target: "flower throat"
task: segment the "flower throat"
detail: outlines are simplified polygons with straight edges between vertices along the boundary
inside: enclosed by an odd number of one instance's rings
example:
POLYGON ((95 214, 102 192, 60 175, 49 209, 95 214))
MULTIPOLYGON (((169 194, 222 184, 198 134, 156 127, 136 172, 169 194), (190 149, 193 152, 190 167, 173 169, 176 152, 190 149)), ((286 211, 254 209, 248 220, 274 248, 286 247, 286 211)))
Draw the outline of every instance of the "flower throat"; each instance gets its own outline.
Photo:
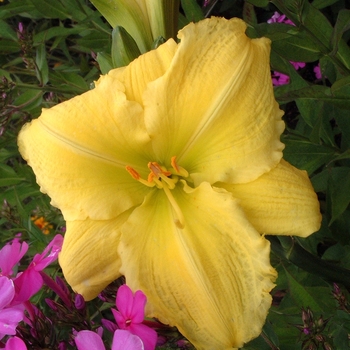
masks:
POLYGON ((174 189, 180 177, 188 177, 188 172, 183 168, 179 166, 176 162, 176 155, 171 158, 171 168, 167 169, 156 162, 149 162, 147 165, 150 171, 147 180, 143 179, 137 171, 130 166, 126 166, 126 170, 129 172, 132 177, 141 183, 149 187, 156 187, 159 189, 163 189, 171 205, 174 210, 176 216, 175 223, 179 228, 184 229, 184 219, 183 214, 172 193, 171 194, 171 190, 174 189))

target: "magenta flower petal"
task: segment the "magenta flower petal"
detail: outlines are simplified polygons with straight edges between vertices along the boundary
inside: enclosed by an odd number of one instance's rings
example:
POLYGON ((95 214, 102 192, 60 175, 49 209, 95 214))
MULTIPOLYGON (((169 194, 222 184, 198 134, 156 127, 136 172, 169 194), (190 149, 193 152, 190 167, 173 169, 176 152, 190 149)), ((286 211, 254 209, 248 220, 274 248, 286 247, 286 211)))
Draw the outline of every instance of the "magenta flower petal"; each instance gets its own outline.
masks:
POLYGON ((50 264, 57 259, 58 255, 61 250, 63 242, 63 236, 58 234, 54 238, 48 245, 45 249, 41 254, 36 254, 34 257, 32 262, 29 267, 33 267, 36 271, 40 271, 47 267, 50 264))
POLYGON ((0 251, 0 267, 2 275, 9 276, 13 274, 13 270, 14 266, 18 263, 27 251, 28 249, 28 244, 25 242, 21 243, 15 239, 10 243, 5 245, 0 251))
POLYGON ((275 71, 272 76, 272 81, 274 86, 278 86, 288 84, 290 79, 289 76, 279 72, 275 71))
POLYGON ((297 71, 299 68, 303 68, 307 65, 306 64, 305 62, 298 62, 290 61, 290 62, 297 71))
POLYGON ((295 25, 291 20, 287 19, 285 15, 280 14, 277 12, 275 12, 273 16, 268 20, 267 19, 267 23, 271 24, 272 23, 283 23, 295 26, 295 25))
POLYGON ((131 314, 130 316, 134 324, 135 323, 139 323, 143 322, 145 316, 144 311, 144 310, 147 300, 146 295, 141 291, 139 290, 135 292, 133 305, 131 314))
POLYGON ((4 276, 0 276, 0 310, 4 308, 8 305, 9 305, 13 298, 15 294, 15 290, 13 281, 10 279, 4 276))
POLYGON ((82 330, 84 331, 79 331, 74 339, 78 350, 105 350, 105 347, 101 338, 98 334, 92 331, 86 330, 82 330))
POLYGON ((129 332, 125 330, 116 330, 114 334, 112 348, 112 350, 143 350, 145 349, 142 341, 138 336, 134 335, 129 332))
POLYGON ((20 303, 24 302, 28 300, 36 293, 40 290, 43 284, 43 280, 39 272, 29 267, 29 268, 19 275, 14 280, 16 294, 15 295, 14 300, 16 303, 20 303))
POLYGON ((116 301, 116 305, 120 313, 123 317, 128 318, 130 315, 132 311, 134 300, 133 294, 130 288, 126 285, 121 285, 123 286, 120 286, 117 292, 116 301))
POLYGON ((142 341, 144 345, 144 349, 147 350, 154 350, 157 342, 157 333, 154 329, 150 328, 145 325, 141 324, 131 324, 131 325, 129 329, 131 333, 138 336, 142 341))
POLYGON ((7 309, 0 310, 0 334, 15 335, 16 333, 16 328, 19 322, 23 320, 23 311, 17 308, 5 308, 7 309))
POLYGON ((27 348, 25 344, 22 339, 21 339, 17 337, 13 337, 8 340, 5 346, 5 350, 27 350, 27 348))
POLYGON ((112 312, 120 329, 128 331, 142 339, 144 350, 152 350, 155 348, 157 339, 157 333, 152 329, 142 324, 144 317, 144 310, 147 300, 146 295, 141 291, 136 291, 135 296, 127 285, 122 285, 118 290, 116 300, 116 305, 119 311, 112 309, 112 312))
POLYGON ((320 70, 320 65, 318 64, 319 65, 315 66, 313 70, 315 74, 316 78, 317 79, 321 79, 322 77, 321 68, 320 70))

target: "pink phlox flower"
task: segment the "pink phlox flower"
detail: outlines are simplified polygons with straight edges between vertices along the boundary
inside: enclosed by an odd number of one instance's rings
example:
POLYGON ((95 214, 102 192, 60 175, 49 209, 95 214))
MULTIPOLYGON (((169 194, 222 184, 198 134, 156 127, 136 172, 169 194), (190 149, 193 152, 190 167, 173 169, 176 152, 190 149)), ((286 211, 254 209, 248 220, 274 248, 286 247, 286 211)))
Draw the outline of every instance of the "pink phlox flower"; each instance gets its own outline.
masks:
POLYGON ((16 328, 19 322, 23 320, 24 316, 24 308, 22 305, 14 306, 11 305, 13 299, 15 295, 15 289, 13 281, 9 278, 5 276, 0 276, 0 340, 6 335, 16 335, 16 328))
MULTIPOLYGON (((272 75, 272 81, 274 86, 278 86, 287 84, 290 82, 290 78, 288 75, 275 71, 274 71, 272 75)), ((290 61, 290 62, 296 70, 303 68, 307 65, 306 64, 305 62, 296 62, 290 61)))
POLYGON ((63 236, 59 234, 54 237, 54 238, 48 245, 45 249, 41 254, 36 254, 33 259, 32 263, 28 266, 33 268, 37 271, 41 271, 54 261, 57 259, 58 255, 62 248, 63 240, 63 236))
POLYGON ((8 340, 5 346, 5 350, 27 350, 27 348, 23 340, 17 337, 13 337, 9 339, 8 340))
POLYGON ((272 17, 268 20, 267 19, 267 23, 271 24, 272 23, 283 23, 295 26, 296 25, 283 14, 281 14, 276 11, 272 17))
POLYGON ((7 276, 12 276, 14 273, 14 268, 22 258, 28 249, 28 245, 26 242, 20 243, 17 237, 13 240, 4 246, 0 251, 0 267, 1 271, 0 275, 7 276))
POLYGON ((157 340, 157 335, 156 331, 148 327, 142 323, 145 317, 144 310, 147 300, 145 295, 141 290, 137 290, 134 296, 131 290, 127 285, 122 285, 118 290, 116 300, 116 304, 118 311, 112 308, 112 311, 119 328, 121 329, 130 331, 131 333, 140 337, 144 345, 145 350, 152 350, 155 348, 157 340))
MULTIPOLYGON (((289 76, 286 75, 282 73, 274 71, 272 77, 272 81, 274 86, 278 86, 288 84, 290 80, 289 76)), ((295 26, 294 25, 294 23, 288 19, 287 19, 285 15, 282 15, 277 12, 275 12, 273 16, 266 22, 270 24, 273 23, 283 23, 291 25, 295 26)), ((290 61, 290 62, 296 70, 303 68, 306 66, 306 62, 298 62, 290 61)))
POLYGON ((274 86, 278 86, 288 84, 290 80, 289 76, 279 72, 275 71, 274 71, 272 75, 272 82, 274 86))
POLYGON ((320 65, 319 63, 317 66, 315 66, 313 70, 317 79, 321 79, 322 77, 320 65))
POLYGON ((15 300, 19 303, 29 300, 33 295, 39 291, 43 284, 43 279, 41 275, 41 271, 45 268, 51 263, 56 260, 61 249, 63 242, 63 236, 57 234, 41 254, 36 254, 27 269, 23 272, 17 275, 17 276, 14 280, 16 292, 15 300))
MULTIPOLYGON (((144 350, 144 346, 141 339, 137 335, 132 334, 128 331, 119 329, 114 332, 112 347, 111 350, 144 350)), ((92 350, 90 349, 99 350, 106 350, 101 337, 96 333, 92 331, 86 330, 77 332, 75 339, 74 339, 78 350, 92 350)))
POLYGON ((298 62, 290 61, 290 62, 294 67, 296 70, 301 69, 299 68, 303 68, 307 65, 306 64, 305 62, 298 62))

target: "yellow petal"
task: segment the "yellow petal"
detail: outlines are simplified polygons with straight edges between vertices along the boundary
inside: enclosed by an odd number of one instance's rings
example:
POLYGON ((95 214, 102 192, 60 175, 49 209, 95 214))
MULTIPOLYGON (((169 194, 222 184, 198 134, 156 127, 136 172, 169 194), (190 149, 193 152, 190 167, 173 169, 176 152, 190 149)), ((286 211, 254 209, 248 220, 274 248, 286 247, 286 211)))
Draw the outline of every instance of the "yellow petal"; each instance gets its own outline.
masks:
POLYGON ((147 86, 148 83, 153 81, 162 76, 169 67, 177 48, 177 44, 171 39, 166 42, 155 50, 150 51, 145 54, 140 56, 123 69, 115 69, 110 71, 108 75, 121 81, 125 87, 125 93, 128 100, 132 101, 136 101, 142 105, 143 105, 142 95, 147 86))
POLYGON ((122 262, 121 270, 132 289, 141 289, 148 297, 148 314, 177 327, 194 345, 197 349, 230 349, 241 346, 246 342, 259 335, 271 303, 270 291, 276 274, 269 262, 270 244, 252 227, 231 195, 224 190, 214 191, 207 182, 195 189, 189 188, 186 184, 183 188, 175 188, 172 192, 183 213, 185 225, 181 230, 175 223, 177 217, 162 190, 155 191, 147 197, 144 203, 133 212, 121 229, 122 235, 119 251, 122 262))
POLYGON ((146 128, 151 136, 157 159, 164 161, 175 155, 179 164, 189 171, 196 184, 206 180, 212 183, 219 181, 237 183, 247 182, 256 178, 276 165, 281 160, 283 145, 279 139, 285 125, 281 119, 282 114, 274 98, 269 65, 270 41, 265 38, 251 40, 245 34, 246 24, 240 19, 211 18, 187 26, 177 35, 181 40, 173 60, 166 74, 149 85, 144 95, 146 128))
POLYGON ((120 234, 119 227, 129 217, 129 212, 125 212, 116 219, 97 221, 89 219, 82 221, 67 221, 67 229, 64 240, 62 250, 59 256, 59 262, 64 274, 65 278, 74 291, 84 296, 84 300, 90 300, 97 296, 105 287, 120 276, 119 270, 121 265, 121 262, 117 252, 117 248, 120 240, 120 234))
POLYGON ((140 171, 144 170, 144 177, 147 173, 145 166, 149 158, 147 148, 149 137, 144 128, 142 108, 135 102, 127 101, 123 92, 123 85, 116 80, 108 76, 103 76, 95 89, 49 109, 44 109, 41 116, 24 127, 21 132, 18 139, 19 149, 23 157, 33 169, 35 173, 42 192, 47 193, 52 199, 52 204, 62 210, 66 220, 83 220, 87 217, 100 220, 116 217, 122 212, 137 204, 141 203, 147 190, 144 186, 135 181, 125 169, 126 165, 132 166, 137 171, 140 164, 140 171))
POLYGON ((287 162, 282 159, 280 163, 273 169, 269 172, 263 175, 251 183, 231 185, 227 184, 220 184, 219 186, 231 192, 235 198, 240 199, 240 204, 243 208, 248 219, 259 232, 268 234, 291 235, 306 237, 320 228, 321 218, 319 202, 306 172, 295 168, 287 162))

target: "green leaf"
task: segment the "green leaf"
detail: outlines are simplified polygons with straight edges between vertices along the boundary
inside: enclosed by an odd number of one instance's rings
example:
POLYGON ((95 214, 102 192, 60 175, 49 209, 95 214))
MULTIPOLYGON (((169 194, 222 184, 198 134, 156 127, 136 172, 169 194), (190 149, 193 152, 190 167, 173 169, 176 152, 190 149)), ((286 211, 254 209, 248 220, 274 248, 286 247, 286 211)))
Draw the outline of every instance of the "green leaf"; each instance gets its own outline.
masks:
POLYGON ((285 103, 293 101, 297 99, 308 101, 315 100, 319 100, 327 102, 344 109, 350 109, 350 99, 347 93, 349 86, 347 83, 342 86, 336 86, 336 88, 332 89, 328 87, 319 85, 314 85, 296 90, 290 91, 284 94, 277 96, 278 101, 285 103))
MULTIPOLYGON (((339 325, 338 326, 333 334, 333 342, 335 349, 349 349, 349 338, 348 331, 343 324, 339 325)), ((347 323, 349 323, 349 319, 348 317, 347 323)))
POLYGON ((324 192, 327 190, 328 184, 329 173, 329 169, 324 169, 324 170, 311 177, 311 182, 316 193, 317 192, 324 192))
POLYGON ((321 57, 322 53, 319 46, 309 34, 307 31, 302 28, 298 28, 287 24, 279 23, 262 23, 255 27, 258 31, 260 36, 265 36, 272 40, 272 49, 280 55, 290 61, 303 62, 312 62, 317 60, 321 57))
MULTIPOLYGON (((343 9, 339 11, 337 19, 332 35, 331 42, 333 46, 333 50, 331 54, 331 55, 335 55, 338 49, 338 46, 341 40, 343 33, 349 29, 350 29, 350 10, 343 9)), ((350 61, 349 63, 348 61, 349 65, 350 67, 350 61)))
POLYGON ((8 165, 0 163, 0 187, 8 186, 17 184, 25 180, 25 178, 18 177, 17 173, 10 167, 8 165))
POLYGON ((244 2, 243 13, 243 20, 247 23, 254 27, 256 27, 257 23, 257 19, 253 4, 252 4, 247 1, 244 2))
POLYGON ((89 90, 89 86, 87 82, 79 75, 75 73, 66 72, 62 72, 58 70, 56 70, 56 71, 52 73, 52 77, 55 77, 56 81, 60 83, 61 84, 68 86, 72 92, 78 93, 82 93, 88 90, 89 90))
POLYGON ((1 39, 1 53, 4 55, 13 53, 21 51, 20 50, 20 45, 16 42, 12 40, 5 39, 1 39))
POLYGON ((344 167, 339 167, 331 169, 329 181, 330 181, 331 196, 332 210, 332 217, 329 225, 331 225, 336 219, 340 217, 347 208, 350 202, 350 168, 344 167))
POLYGON ((29 18, 41 18, 41 14, 37 11, 35 9, 30 0, 22 0, 20 1, 13 1, 5 5, 1 5, 0 18, 0 19, 4 19, 15 16, 16 15, 20 15, 27 14, 29 18))
POLYGON ((330 262, 339 264, 343 267, 349 269, 350 269, 350 246, 348 245, 343 245, 339 243, 337 243, 326 250, 324 254, 322 255, 322 259, 325 260, 330 261, 330 262))
POLYGON ((147 13, 142 12, 142 9, 136 1, 124 0, 111 0, 107 1, 103 0, 90 0, 92 3, 110 24, 114 28, 121 25, 133 38, 137 44, 139 49, 143 53, 149 51, 154 40, 153 39, 150 24, 148 21, 148 17, 147 13))
POLYGON ((245 1, 257 7, 267 7, 269 3, 269 0, 247 0, 245 1))
POLYGON ((55 37, 66 37, 70 35, 76 35, 80 33, 81 33, 82 29, 80 26, 71 28, 68 28, 56 26, 55 27, 51 27, 34 35, 33 38, 34 43, 38 43, 42 42, 47 41, 55 37))
POLYGON ((117 27, 113 29, 112 36, 112 48, 111 53, 113 68, 121 67, 126 66, 132 61, 138 57, 141 53, 134 39, 128 34, 126 30, 122 27, 117 26, 117 27))
POLYGON ((336 81, 331 87, 331 92, 334 96, 338 96, 348 100, 349 102, 350 100, 350 76, 347 76, 336 81))
POLYGON ((186 18, 191 22, 197 22, 205 18, 200 7, 195 0, 181 0, 181 4, 185 14, 186 18))
POLYGON ((59 0, 54 1, 36 0, 30 0, 32 4, 36 9, 36 10, 40 12, 44 18, 58 18, 62 20, 64 20, 68 18, 72 18, 72 14, 67 11, 64 6, 63 6, 59 0))
POLYGON ((322 13, 307 1, 283 0, 271 0, 271 2, 277 6, 281 12, 285 14, 297 27, 304 28, 310 35, 314 42, 322 53, 329 56, 344 74, 350 74, 350 49, 344 40, 340 40, 336 54, 333 50, 334 48, 331 42, 331 40, 333 33, 333 27, 323 13, 322 13), (330 55, 331 51, 335 54, 330 55))
POLYGON ((34 90, 28 90, 24 92, 17 98, 15 100, 13 103, 16 107, 24 111, 30 111, 35 108, 41 105, 42 101, 43 92, 44 91, 32 89, 34 90))
POLYGON ((9 39, 17 42, 18 38, 16 33, 8 23, 3 20, 0 20, 0 38, 3 39, 9 39))
POLYGON ((111 55, 108 54, 104 52, 100 52, 98 53, 97 54, 96 60, 98 63, 102 74, 107 74, 113 67, 112 59, 111 55))
POLYGON ((284 151, 284 158, 299 169, 304 169, 310 174, 331 160, 336 152, 333 148, 328 147, 324 145, 314 144, 309 141, 305 140, 297 140, 284 137, 283 142, 285 143, 286 147, 284 151))
POLYGON ((36 74, 41 86, 42 86, 46 85, 49 80, 49 73, 48 64, 46 56, 46 49, 45 44, 41 44, 37 47, 36 52, 36 57, 35 61, 36 65, 36 74))
POLYGON ((317 9, 322 9, 326 7, 330 6, 339 1, 340 0, 314 0, 312 3, 313 6, 317 9))
POLYGON ((317 293, 310 293, 310 291, 315 290, 310 287, 307 289, 301 284, 285 269, 286 274, 289 287, 289 291, 292 297, 295 302, 300 308, 304 307, 305 308, 309 307, 313 311, 318 312, 322 312, 324 311, 317 301, 317 293))
POLYGON ((71 14, 74 19, 80 22, 86 20, 87 16, 93 13, 92 9, 89 8, 85 2, 86 1, 76 0, 75 1, 69 0, 60 0, 66 11, 67 11, 71 14))

